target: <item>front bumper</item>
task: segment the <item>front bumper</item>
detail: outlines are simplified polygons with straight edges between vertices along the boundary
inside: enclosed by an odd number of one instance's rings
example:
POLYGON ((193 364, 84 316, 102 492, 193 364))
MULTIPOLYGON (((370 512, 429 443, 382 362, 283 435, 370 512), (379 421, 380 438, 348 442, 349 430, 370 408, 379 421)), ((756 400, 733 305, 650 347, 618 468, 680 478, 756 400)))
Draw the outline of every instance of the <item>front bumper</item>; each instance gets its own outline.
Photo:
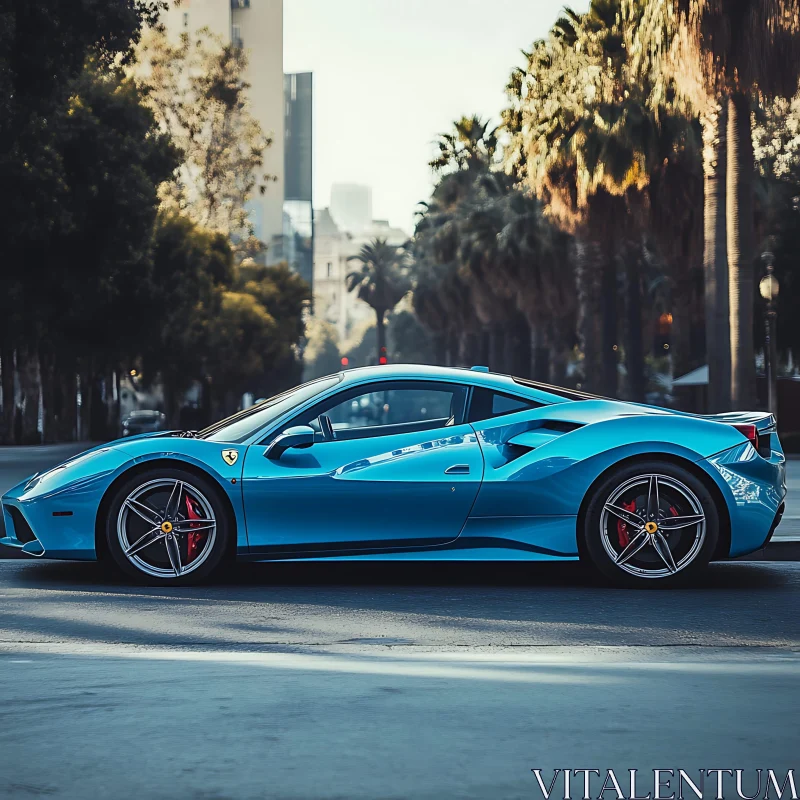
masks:
POLYGON ((6 536, 0 540, 0 544, 13 548, 33 557, 42 557, 45 553, 44 547, 38 539, 23 514, 18 507, 10 504, 3 504, 2 509, 6 536))
POLYGON ((33 556, 59 559, 92 560, 96 558, 96 528, 97 512, 104 493, 118 470, 131 459, 126 455, 107 447, 86 453, 44 474, 39 480, 24 481, 8 491, 2 498, 2 511, 7 534, 0 543, 33 556))

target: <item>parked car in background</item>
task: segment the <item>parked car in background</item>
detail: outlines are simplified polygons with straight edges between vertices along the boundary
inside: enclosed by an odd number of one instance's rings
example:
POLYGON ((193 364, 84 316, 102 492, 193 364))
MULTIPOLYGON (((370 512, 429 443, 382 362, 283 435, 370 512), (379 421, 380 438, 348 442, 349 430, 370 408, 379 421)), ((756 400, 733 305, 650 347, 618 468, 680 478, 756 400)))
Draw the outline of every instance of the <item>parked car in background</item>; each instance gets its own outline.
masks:
POLYGON ((154 410, 137 410, 132 412, 123 419, 121 426, 121 434, 123 437, 166 430, 166 415, 160 411, 154 410))

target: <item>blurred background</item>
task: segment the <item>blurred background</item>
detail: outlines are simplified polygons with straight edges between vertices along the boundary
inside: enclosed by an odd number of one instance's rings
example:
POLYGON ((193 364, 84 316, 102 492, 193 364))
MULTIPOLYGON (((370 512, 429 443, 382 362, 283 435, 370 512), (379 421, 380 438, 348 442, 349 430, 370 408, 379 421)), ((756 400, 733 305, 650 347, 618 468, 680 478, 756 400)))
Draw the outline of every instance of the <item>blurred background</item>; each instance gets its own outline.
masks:
POLYGON ((800 451, 800 111, 800 16, 796 2, 701 2, 697 0, 590 0, 568 9, 553 1, 496 0, 489 16, 478 2, 409 1, 399 4, 359 0, 84 0, 78 3, 29 0, 0 15, 0 444, 32 444, 99 440, 163 429, 195 429, 305 380, 352 367, 400 362, 472 365, 617 397, 698 412, 761 408, 776 412, 785 448, 800 451))

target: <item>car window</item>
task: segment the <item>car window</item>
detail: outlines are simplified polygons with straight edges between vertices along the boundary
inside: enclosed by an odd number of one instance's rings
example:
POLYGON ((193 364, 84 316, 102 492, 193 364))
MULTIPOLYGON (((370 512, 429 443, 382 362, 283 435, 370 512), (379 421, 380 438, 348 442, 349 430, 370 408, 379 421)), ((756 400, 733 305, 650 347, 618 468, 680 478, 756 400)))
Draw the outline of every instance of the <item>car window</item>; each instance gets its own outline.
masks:
POLYGON ((367 387, 358 387, 327 400, 297 418, 292 424, 307 424, 320 431, 319 416, 328 415, 337 439, 353 439, 427 430, 450 426, 462 423, 467 390, 464 385, 426 382, 395 382, 375 383, 367 387))
POLYGON ((319 379, 300 386, 288 392, 275 396, 212 426, 199 433, 198 438, 229 443, 240 443, 288 411, 301 405, 315 396, 336 385, 342 379, 340 374, 319 379))
POLYGON ((494 391, 484 388, 476 387, 473 391, 468 418, 468 422, 476 422, 539 407, 541 404, 529 399, 494 391))

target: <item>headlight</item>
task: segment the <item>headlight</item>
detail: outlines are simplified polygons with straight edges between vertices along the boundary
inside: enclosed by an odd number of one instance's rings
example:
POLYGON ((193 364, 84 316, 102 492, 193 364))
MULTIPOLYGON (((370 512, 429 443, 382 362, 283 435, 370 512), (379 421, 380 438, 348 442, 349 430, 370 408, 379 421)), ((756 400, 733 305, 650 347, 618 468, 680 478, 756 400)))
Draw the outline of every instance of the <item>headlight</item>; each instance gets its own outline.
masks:
POLYGON ((98 450, 94 450, 83 453, 63 463, 56 466, 51 469, 33 476, 25 486, 24 493, 31 491, 41 484, 51 482, 54 477, 69 467, 72 467, 99 454, 107 452, 110 448, 105 447, 98 450))

